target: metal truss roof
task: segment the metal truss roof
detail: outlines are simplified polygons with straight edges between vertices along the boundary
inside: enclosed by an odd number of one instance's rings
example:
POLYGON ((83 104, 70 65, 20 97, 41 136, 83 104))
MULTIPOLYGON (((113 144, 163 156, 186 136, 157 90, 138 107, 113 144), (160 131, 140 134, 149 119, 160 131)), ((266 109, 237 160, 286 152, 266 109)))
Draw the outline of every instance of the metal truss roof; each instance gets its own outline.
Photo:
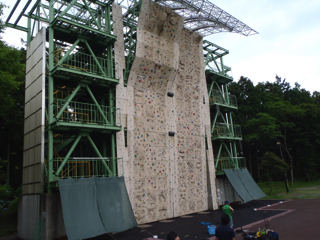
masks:
POLYGON ((259 33, 228 13, 223 10, 207 0, 154 0, 159 4, 173 9, 177 13, 185 18, 185 27, 190 30, 197 32, 203 35, 203 36, 207 36, 215 33, 226 32, 238 33, 242 35, 247 36, 257 34, 259 33))

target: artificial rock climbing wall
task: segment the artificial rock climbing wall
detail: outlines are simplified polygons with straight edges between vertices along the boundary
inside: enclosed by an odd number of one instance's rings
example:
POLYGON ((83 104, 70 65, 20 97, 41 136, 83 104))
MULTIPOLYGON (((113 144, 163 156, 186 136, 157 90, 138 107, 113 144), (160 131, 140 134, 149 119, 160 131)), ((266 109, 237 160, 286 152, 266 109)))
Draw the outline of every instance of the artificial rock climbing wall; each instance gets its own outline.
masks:
MULTIPOLYGON (((126 184, 133 209, 138 223, 145 223, 206 210, 210 207, 217 208, 215 197, 215 179, 210 130, 210 119, 208 98, 204 70, 202 47, 202 36, 183 28, 184 19, 170 9, 159 5, 150 0, 145 0, 142 5, 137 26, 137 37, 136 56, 130 73, 127 87, 122 87, 121 80, 117 90, 117 107, 121 107, 122 114, 127 128, 127 147, 125 143, 125 131, 117 133, 117 156, 123 158, 126 184), (175 132, 174 136, 169 136, 168 132, 175 132), (206 144, 206 130, 209 139, 206 144), (173 97, 168 96, 168 92, 173 93, 173 97)), ((115 58, 120 62, 124 60, 121 34, 121 30, 117 23, 117 30, 118 40, 115 44, 115 58)), ((119 14, 113 9, 114 18, 120 18, 119 14)))

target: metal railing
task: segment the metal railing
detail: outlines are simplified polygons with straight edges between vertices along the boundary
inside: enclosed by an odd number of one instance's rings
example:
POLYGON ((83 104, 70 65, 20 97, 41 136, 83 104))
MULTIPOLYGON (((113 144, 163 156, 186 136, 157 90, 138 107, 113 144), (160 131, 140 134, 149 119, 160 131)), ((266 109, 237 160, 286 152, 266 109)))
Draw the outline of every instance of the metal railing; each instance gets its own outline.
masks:
POLYGON ((218 62, 217 63, 220 69, 219 70, 213 62, 210 62, 209 65, 211 66, 206 66, 207 71, 208 70, 211 70, 215 72, 217 74, 221 76, 225 76, 231 78, 233 78, 233 74, 231 68, 231 67, 225 65, 223 66, 224 68, 224 74, 222 73, 221 68, 221 64, 222 63, 218 62))
POLYGON ((209 97, 210 103, 222 105, 229 106, 237 108, 237 101, 236 96, 230 94, 229 93, 227 97, 229 98, 229 103, 226 101, 224 99, 219 91, 215 89, 213 89, 209 97))
MULTIPOLYGON (((112 126, 121 126, 121 113, 120 108, 105 106, 100 105, 99 107, 94 104, 78 102, 70 101, 65 111, 60 115, 59 120, 66 122, 75 122, 95 124, 102 124, 112 126)), ((56 116, 67 101, 62 99, 54 99, 54 115, 56 116)))
MULTIPOLYGON (((94 176, 98 177, 123 176, 124 171, 123 168, 123 158, 108 158, 110 157, 102 158, 90 158, 80 157, 78 158, 69 158, 63 167, 61 173, 57 176, 59 179, 72 178, 89 178, 94 176), (103 160, 106 164, 103 163, 103 160), (107 164, 108 169, 106 167, 107 164)), ((53 174, 57 171, 62 164, 64 158, 57 159, 53 159, 53 174)))
MULTIPOLYGON (((60 66, 67 69, 71 69, 76 71, 96 74, 100 75, 104 75, 111 78, 119 79, 118 63, 111 61, 104 58, 99 57, 95 57, 95 58, 91 55, 79 52, 74 53, 70 53, 70 55, 66 57, 66 59, 62 62, 60 66), (97 61, 99 64, 98 66, 97 61)), ((54 52, 55 64, 57 65, 62 58, 63 58, 67 51, 63 49, 59 49, 54 52)))
MULTIPOLYGON (((246 168, 246 159, 243 157, 232 157, 234 158, 228 157, 221 157, 220 159, 219 157, 218 163, 216 166, 216 172, 219 173, 223 173, 223 170, 226 169, 237 169, 246 168)), ((215 158, 215 165, 217 160, 215 158)))
POLYGON ((212 137, 220 137, 237 138, 242 138, 241 126, 239 125, 233 125, 233 133, 230 124, 222 123, 216 123, 213 130, 212 137))

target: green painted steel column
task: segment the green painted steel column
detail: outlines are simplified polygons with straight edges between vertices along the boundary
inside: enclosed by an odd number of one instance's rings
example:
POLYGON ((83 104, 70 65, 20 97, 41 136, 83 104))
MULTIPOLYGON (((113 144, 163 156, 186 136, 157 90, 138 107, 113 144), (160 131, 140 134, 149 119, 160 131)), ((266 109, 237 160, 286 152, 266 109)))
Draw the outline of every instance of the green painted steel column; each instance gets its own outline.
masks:
POLYGON ((106 5, 105 10, 105 18, 106 28, 106 32, 109 34, 111 34, 111 26, 110 21, 111 23, 110 12, 110 6, 108 5, 106 5))
POLYGON ((114 90, 111 86, 109 89, 109 98, 110 114, 110 121, 112 126, 116 125, 115 124, 115 117, 116 117, 114 109, 114 90))
POLYGON ((48 95, 48 105, 47 109, 48 113, 48 160, 47 158, 48 166, 48 174, 49 172, 48 180, 49 184, 54 180, 53 175, 53 137, 53 131, 50 127, 53 121, 53 105, 54 83, 54 79, 52 75, 52 71, 54 67, 54 34, 54 30, 52 26, 52 23, 54 19, 54 15, 53 0, 50 0, 49 5, 49 62, 48 95))
POLYGON ((113 176, 116 176, 117 175, 117 171, 116 168, 117 170, 116 163, 117 165, 116 156, 116 148, 115 137, 115 133, 112 133, 111 136, 111 147, 112 163, 112 168, 113 176))
POLYGON ((223 64, 223 59, 224 58, 220 57, 220 61, 222 70, 222 74, 225 74, 224 63, 223 64))
POLYGON ((229 117, 230 129, 229 129, 233 136, 234 137, 235 137, 234 130, 233 122, 232 118, 232 114, 233 113, 229 112, 229 117))
POLYGON ((109 44, 107 48, 107 67, 108 65, 107 72, 108 70, 107 74, 109 77, 114 78, 114 73, 113 58, 112 52, 113 46, 113 44, 109 44))
POLYGON ((228 92, 228 88, 227 84, 224 85, 225 91, 225 95, 228 105, 230 105, 230 101, 228 92))
POLYGON ((31 19, 29 15, 28 19, 27 24, 28 33, 27 31, 27 45, 29 45, 31 41, 31 19))
MULTIPOLYGON (((40 9, 40 5, 38 5, 37 7, 37 11, 39 18, 40 16, 40 11, 41 13, 40 9)), ((40 30, 40 20, 38 20, 38 26, 37 27, 39 33, 40 30)))
POLYGON ((237 156, 237 153, 236 142, 233 143, 234 147, 233 146, 234 150, 233 148, 234 152, 233 150, 234 153, 235 161, 234 161, 236 164, 237 169, 239 169, 239 164, 237 156))

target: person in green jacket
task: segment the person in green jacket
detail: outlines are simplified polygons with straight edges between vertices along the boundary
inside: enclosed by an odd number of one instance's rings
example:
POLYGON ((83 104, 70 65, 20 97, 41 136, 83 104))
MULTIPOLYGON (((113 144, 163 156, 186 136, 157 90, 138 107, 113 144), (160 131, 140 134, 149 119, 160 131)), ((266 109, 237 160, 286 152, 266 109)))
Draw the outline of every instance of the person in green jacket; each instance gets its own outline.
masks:
POLYGON ((233 221, 232 216, 234 212, 234 209, 229 205, 229 201, 225 201, 225 205, 222 208, 222 209, 224 213, 229 215, 230 219, 230 221, 228 225, 232 228, 233 228, 233 221))

